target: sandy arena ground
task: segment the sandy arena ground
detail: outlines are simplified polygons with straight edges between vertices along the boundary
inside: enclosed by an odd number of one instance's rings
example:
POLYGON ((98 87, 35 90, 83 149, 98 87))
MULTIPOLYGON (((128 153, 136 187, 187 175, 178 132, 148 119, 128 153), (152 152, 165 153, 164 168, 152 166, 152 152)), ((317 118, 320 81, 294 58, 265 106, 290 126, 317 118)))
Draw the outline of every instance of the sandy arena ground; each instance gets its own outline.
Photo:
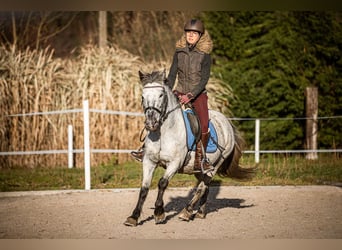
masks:
POLYGON ((139 223, 138 227, 128 227, 122 224, 131 213, 138 199, 139 189, 114 189, 83 191, 79 190, 28 192, 0 192, 0 239, 72 239, 210 239, 342 239, 342 188, 333 186, 267 186, 235 187, 211 187, 208 203, 208 213, 206 219, 195 219, 188 222, 180 221, 177 216, 191 196, 193 190, 189 188, 170 188, 166 190, 164 198, 166 213, 166 220, 165 224, 156 225, 153 217, 153 209, 157 190, 150 190, 139 223))

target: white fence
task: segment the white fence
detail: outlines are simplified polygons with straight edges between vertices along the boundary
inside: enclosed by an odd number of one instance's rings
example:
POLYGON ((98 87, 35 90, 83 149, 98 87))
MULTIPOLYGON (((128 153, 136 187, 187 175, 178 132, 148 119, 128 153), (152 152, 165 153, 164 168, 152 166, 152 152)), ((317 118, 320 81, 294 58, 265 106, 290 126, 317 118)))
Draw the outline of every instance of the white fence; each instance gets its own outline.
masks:
MULTIPOLYGON (((303 150, 305 149, 297 150, 260 150, 260 121, 282 120, 302 120, 311 119, 313 118, 308 118, 304 117, 306 118, 229 118, 232 120, 248 120, 255 121, 255 144, 254 146, 255 150, 246 150, 242 152, 245 153, 251 153, 255 154, 255 162, 259 164, 260 154, 263 153, 280 154, 301 153, 333 153, 342 152, 342 149, 309 149, 303 150)), ((319 117, 316 119, 331 119, 342 118, 342 116, 335 116, 331 117, 319 117)))
MULTIPOLYGON (((73 155, 76 153, 84 153, 85 188, 85 190, 90 190, 91 188, 90 168, 91 164, 90 157, 90 153, 129 153, 134 149, 90 149, 90 130, 89 125, 90 113, 98 113, 116 115, 124 115, 143 116, 143 114, 134 112, 110 111, 106 110, 90 109, 88 100, 84 100, 82 109, 76 109, 59 111, 41 112, 7 115, 10 117, 24 116, 45 115, 63 114, 72 113, 83 113, 84 127, 84 149, 73 149, 73 129, 71 125, 68 126, 68 150, 51 150, 29 151, 0 152, 0 156, 13 155, 23 155, 46 154, 68 154, 68 167, 73 168, 73 155)), ((306 153, 315 152, 319 153, 342 152, 342 149, 329 149, 307 150, 260 150, 260 121, 264 120, 305 119, 308 118, 279 118, 275 119, 271 118, 267 119, 259 119, 251 118, 247 119, 243 118, 229 118, 232 120, 248 120, 255 121, 255 150, 247 150, 242 152, 255 154, 255 163, 259 162, 260 153, 306 153)), ((318 117, 318 119, 325 119, 342 118, 342 116, 336 116, 332 117, 318 117)))

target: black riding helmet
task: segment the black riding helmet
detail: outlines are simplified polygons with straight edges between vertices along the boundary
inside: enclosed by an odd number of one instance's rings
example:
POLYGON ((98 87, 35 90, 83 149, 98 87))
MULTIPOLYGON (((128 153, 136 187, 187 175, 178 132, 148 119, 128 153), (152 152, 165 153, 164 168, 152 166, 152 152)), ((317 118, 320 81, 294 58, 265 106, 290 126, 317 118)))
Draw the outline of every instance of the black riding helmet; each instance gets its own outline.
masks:
POLYGON ((200 20, 196 19, 192 19, 190 20, 186 23, 184 27, 184 31, 196 31, 200 33, 201 36, 204 32, 204 26, 202 22, 200 20))

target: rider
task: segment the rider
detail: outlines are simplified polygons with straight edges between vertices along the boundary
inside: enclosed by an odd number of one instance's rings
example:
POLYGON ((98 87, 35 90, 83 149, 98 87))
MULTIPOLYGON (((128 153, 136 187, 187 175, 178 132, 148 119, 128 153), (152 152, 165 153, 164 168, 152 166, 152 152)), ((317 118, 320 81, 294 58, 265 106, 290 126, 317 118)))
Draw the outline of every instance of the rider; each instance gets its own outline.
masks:
MULTIPOLYGON (((171 89, 174 87, 176 78, 178 75, 178 82, 174 90, 174 92, 178 97, 181 104, 186 104, 191 103, 199 119, 201 126, 201 140, 197 143, 195 157, 194 170, 201 170, 201 164, 203 157, 202 145, 205 152, 208 143, 209 135, 208 122, 209 124, 208 101, 207 92, 205 88, 210 76, 211 60, 210 52, 212 51, 213 44, 208 32, 201 21, 197 19, 191 19, 184 25, 184 33, 180 39, 176 42, 176 50, 173 57, 173 60, 168 77, 167 82, 171 89)), ((140 150, 131 152, 132 156, 139 160, 142 159, 144 153, 143 148, 140 150)), ((205 160, 202 166, 205 171, 211 168, 205 160)))

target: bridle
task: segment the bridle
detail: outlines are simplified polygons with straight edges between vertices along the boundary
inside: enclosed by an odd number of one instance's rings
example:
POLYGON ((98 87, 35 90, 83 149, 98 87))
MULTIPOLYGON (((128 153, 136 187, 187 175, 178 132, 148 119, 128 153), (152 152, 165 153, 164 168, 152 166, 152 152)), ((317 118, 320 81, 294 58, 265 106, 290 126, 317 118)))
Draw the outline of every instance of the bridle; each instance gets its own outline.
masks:
POLYGON ((172 109, 166 112, 167 107, 168 105, 168 101, 167 94, 165 88, 165 86, 161 85, 156 85, 154 86, 144 86, 143 89, 154 88, 162 88, 163 90, 163 99, 162 103, 164 104, 160 109, 156 107, 152 106, 143 107, 144 109, 144 113, 145 115, 148 110, 155 110, 158 114, 159 112, 161 124, 162 123, 166 120, 170 113, 171 113, 182 106, 179 103, 172 109))

